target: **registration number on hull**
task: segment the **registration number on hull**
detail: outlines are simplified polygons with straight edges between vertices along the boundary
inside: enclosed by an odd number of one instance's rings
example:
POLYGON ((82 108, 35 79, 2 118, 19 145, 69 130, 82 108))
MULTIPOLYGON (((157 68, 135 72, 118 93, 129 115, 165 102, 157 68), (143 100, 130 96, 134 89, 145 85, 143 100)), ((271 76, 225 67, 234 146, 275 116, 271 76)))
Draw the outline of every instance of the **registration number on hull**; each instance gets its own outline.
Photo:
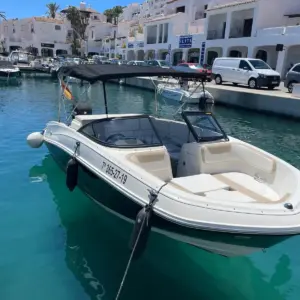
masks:
POLYGON ((127 180, 127 175, 122 172, 122 171, 115 167, 104 161, 103 160, 102 166, 102 170, 111 177, 119 181, 120 183, 125 184, 127 180))

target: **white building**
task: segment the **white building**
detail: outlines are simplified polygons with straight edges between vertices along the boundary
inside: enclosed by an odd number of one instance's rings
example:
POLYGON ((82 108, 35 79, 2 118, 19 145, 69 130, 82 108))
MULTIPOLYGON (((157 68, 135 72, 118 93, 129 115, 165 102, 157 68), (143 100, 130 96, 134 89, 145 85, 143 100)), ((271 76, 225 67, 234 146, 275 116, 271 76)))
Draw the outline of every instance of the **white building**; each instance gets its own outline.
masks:
POLYGON ((255 57, 263 59, 273 68, 284 75, 291 63, 300 62, 300 2, 293 0, 244 0, 234 2, 222 1, 222 3, 217 5, 210 5, 207 10, 206 51, 206 59, 208 63, 211 63, 215 57, 220 56, 250 57, 255 57))
MULTIPOLYGON (((14 19, 6 21, 2 21, 0 24, 0 48, 0 52, 8 52, 20 48, 29 50, 37 55, 44 56, 53 56, 63 54, 71 54, 71 47, 73 35, 73 30, 70 23, 66 18, 65 13, 68 7, 57 14, 57 18, 53 19, 48 17, 36 17, 21 19, 14 19)), ((89 36, 86 41, 82 43, 80 51, 86 54, 90 52, 95 52, 99 53, 101 51, 102 43, 97 40, 97 36, 102 36, 102 33, 110 36, 111 32, 112 24, 106 22, 106 16, 96 11, 89 6, 88 8, 85 3, 81 2, 78 8, 82 11, 89 13, 89 25, 87 29, 87 33, 89 36)))
POLYGON ((61 19, 55 19, 43 17, 31 17, 33 18, 17 19, 13 19, 0 22, 0 38, 3 49, 1 50, 9 52, 13 50, 21 48, 23 49, 27 49, 31 48, 32 51, 38 55, 47 56, 52 56, 70 52, 70 25, 61 19))
POLYGON ((129 43, 130 47, 127 57, 129 59, 142 58, 147 59, 152 58, 165 59, 168 55, 170 62, 176 64, 182 59, 190 61, 198 61, 204 58, 204 51, 201 57, 201 51, 205 36, 205 12, 207 0, 172 0, 170 1, 152 1, 148 5, 156 5, 156 9, 161 8, 160 14, 156 14, 150 18, 143 20, 144 26, 144 40, 142 41, 136 39, 129 43), (185 44, 184 41, 191 41, 185 44), (145 47, 140 47, 142 45, 145 47))

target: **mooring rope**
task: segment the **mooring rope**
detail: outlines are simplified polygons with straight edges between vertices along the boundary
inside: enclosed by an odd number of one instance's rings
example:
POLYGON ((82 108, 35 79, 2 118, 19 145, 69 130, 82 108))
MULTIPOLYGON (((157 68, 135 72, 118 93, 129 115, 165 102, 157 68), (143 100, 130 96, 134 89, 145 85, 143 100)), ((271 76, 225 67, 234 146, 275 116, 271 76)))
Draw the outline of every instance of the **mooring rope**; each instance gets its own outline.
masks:
POLYGON ((125 270, 120 286, 116 297, 115 300, 118 300, 122 291, 127 275, 133 258, 135 251, 137 245, 143 228, 144 223, 146 219, 145 217, 140 228, 140 230, 138 234, 138 236, 134 245, 133 249, 132 249, 130 257, 125 270))
MULTIPOLYGON (((130 255, 129 260, 126 267, 120 286, 116 297, 115 300, 118 300, 122 291, 128 272, 131 264, 132 260, 142 232, 144 223, 145 223, 145 220, 149 218, 145 217, 140 227, 140 229, 135 243, 130 255)), ((156 193, 154 195, 151 199, 150 197, 150 203, 145 206, 144 208, 147 209, 147 208, 152 209, 157 198, 159 194, 163 187, 164 187, 170 182, 164 182, 166 183, 162 184, 158 190, 159 191, 152 191, 156 193)), ((151 196, 151 192, 150 190, 150 194, 151 196)))

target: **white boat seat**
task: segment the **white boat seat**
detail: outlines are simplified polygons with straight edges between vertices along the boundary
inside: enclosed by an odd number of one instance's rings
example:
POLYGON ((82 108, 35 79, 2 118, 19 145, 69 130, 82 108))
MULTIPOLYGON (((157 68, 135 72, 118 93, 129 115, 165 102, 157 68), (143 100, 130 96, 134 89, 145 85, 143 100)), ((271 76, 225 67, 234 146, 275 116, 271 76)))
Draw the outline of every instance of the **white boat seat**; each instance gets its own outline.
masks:
POLYGON ((248 198, 253 199, 254 201, 266 203, 271 202, 276 202, 281 200, 278 194, 270 187, 266 184, 258 181, 251 176, 243 173, 235 172, 228 172, 230 173, 225 173, 213 175, 215 179, 219 180, 230 187, 230 190, 236 191, 248 198))
POLYGON ((213 176, 209 174, 200 174, 198 175, 188 176, 184 177, 174 178, 171 181, 171 183, 176 185, 185 190, 190 192, 194 194, 201 194, 205 193, 209 191, 213 191, 220 190, 229 189, 229 186, 225 183, 217 179, 213 176))

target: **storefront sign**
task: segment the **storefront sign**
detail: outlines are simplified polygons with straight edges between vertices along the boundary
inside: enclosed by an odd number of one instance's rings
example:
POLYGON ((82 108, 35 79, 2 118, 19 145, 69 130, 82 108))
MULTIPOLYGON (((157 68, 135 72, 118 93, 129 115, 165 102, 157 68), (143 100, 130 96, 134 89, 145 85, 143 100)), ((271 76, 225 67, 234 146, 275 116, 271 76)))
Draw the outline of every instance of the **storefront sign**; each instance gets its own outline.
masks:
POLYGON ((127 48, 134 48, 134 44, 132 43, 128 43, 127 48))
POLYGON ((55 45, 53 44, 45 43, 41 43, 41 47, 50 48, 55 48, 55 45))
POLYGON ((201 45, 200 60, 200 64, 203 64, 204 63, 205 53, 206 43, 204 42, 203 41, 201 45))
POLYGON ((186 35, 184 36, 180 36, 179 39, 179 48, 191 48, 192 46, 192 39, 193 41, 192 35, 186 35))
POLYGON ((137 47, 142 48, 144 47, 144 42, 137 42, 137 47))

